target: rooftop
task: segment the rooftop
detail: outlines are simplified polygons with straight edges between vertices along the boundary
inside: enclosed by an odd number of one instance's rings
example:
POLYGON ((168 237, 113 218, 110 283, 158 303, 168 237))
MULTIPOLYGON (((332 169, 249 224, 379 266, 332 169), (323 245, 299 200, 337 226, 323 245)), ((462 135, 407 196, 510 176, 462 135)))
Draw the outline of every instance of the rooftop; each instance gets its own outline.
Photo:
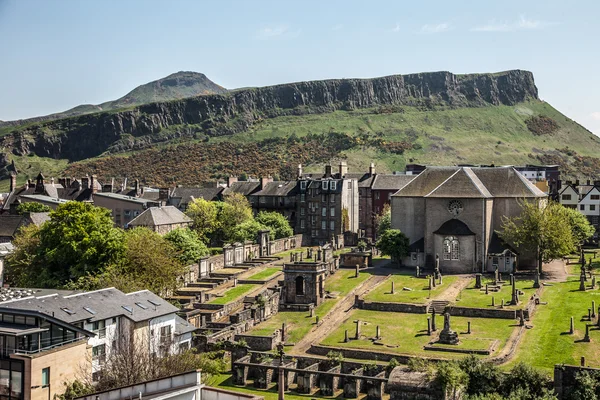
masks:
POLYGON ((130 226, 142 226, 151 227, 163 225, 190 223, 193 221, 174 206, 164 206, 162 207, 151 207, 147 209, 129 223, 130 226))

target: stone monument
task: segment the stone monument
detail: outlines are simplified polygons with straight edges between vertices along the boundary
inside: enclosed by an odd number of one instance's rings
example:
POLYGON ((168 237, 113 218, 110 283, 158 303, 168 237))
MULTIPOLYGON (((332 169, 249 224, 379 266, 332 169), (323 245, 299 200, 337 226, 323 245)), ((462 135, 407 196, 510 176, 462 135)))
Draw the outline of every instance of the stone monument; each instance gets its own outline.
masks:
POLYGON ((445 312, 444 317, 444 327, 439 336, 439 343, 446 344, 455 345, 459 343, 459 339, 457 333, 451 329, 450 320, 450 314, 445 312))

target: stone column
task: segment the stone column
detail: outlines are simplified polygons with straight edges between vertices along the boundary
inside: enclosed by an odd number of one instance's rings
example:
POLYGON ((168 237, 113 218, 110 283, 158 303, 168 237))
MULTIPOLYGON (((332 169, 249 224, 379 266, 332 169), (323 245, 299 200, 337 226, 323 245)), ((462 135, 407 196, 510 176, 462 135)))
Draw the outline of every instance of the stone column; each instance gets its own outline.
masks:
POLYGON ((588 324, 586 324, 586 330, 585 335, 582 341, 585 342, 591 342, 590 335, 589 336, 589 331, 590 325, 588 324))
POLYGON ((535 276, 533 287, 535 288, 539 288, 540 287, 539 276, 539 271, 536 271, 535 276))
POLYGON ((434 308, 433 311, 431 321, 432 332, 433 330, 434 332, 438 329, 436 329, 436 312, 434 308))
POLYGON ((468 321, 467 330, 467 334, 471 334, 471 321, 468 321))
POLYGON ((475 288, 477 289, 481 289, 482 287, 482 275, 483 274, 479 273, 477 274, 476 275, 476 279, 475 288))
POLYGON ((392 279, 391 286, 391 294, 395 294, 395 284, 393 280, 392 279))
POLYGON ((574 317, 571 317, 570 320, 570 325, 569 334, 574 334, 574 317))
POLYGON ((427 335, 430 336, 431 336, 432 330, 431 322, 431 318, 429 315, 427 318, 427 335))

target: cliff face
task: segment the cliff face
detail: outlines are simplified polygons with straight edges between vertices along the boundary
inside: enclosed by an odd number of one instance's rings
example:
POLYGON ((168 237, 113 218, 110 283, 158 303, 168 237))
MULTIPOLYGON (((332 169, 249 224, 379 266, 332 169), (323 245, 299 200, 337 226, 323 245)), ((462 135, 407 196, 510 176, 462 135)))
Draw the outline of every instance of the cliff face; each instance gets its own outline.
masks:
POLYGON ((400 75, 369 79, 352 79, 303 82, 240 90, 228 94, 201 96, 175 101, 146 104, 127 111, 108 113, 99 113, 41 123, 16 129, 5 137, 2 144, 18 155, 35 154, 42 157, 65 158, 74 161, 96 156, 107 151, 116 152, 140 149, 157 142, 165 142, 182 137, 196 137, 228 135, 247 130, 256 120, 283 115, 294 115, 390 105, 401 105, 465 107, 478 107, 492 105, 511 105, 538 97, 532 73, 525 71, 515 70, 496 74, 456 75, 446 72, 400 75))

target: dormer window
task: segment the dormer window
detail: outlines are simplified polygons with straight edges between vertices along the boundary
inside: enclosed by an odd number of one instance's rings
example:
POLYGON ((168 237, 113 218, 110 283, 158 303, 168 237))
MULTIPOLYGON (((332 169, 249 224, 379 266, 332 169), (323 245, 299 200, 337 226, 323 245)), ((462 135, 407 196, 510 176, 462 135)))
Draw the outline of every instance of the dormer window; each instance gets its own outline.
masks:
POLYGON ((306 186, 307 182, 305 181, 301 181, 300 184, 300 188, 301 190, 305 190, 306 188, 306 186))
POLYGON ((322 180, 322 188, 323 190, 327 190, 328 188, 328 181, 324 180, 323 182, 322 180))
POLYGON ((331 181, 330 188, 332 190, 336 190, 336 186, 337 182, 335 181, 331 181))

